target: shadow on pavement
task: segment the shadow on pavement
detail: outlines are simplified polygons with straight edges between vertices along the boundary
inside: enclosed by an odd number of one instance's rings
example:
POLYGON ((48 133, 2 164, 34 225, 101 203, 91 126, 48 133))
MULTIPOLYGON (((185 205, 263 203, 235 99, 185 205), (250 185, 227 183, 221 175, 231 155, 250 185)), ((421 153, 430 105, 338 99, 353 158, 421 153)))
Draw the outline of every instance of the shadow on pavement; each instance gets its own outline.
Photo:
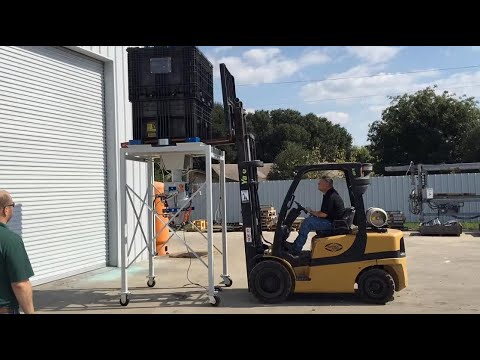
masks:
MULTIPOLYGON (((118 288, 67 289, 39 290, 34 290, 34 300, 36 311, 47 312, 61 311, 66 312, 94 312, 98 311, 107 312, 111 310, 118 311, 122 309, 148 309, 149 314, 157 308, 171 307, 169 308, 212 307, 205 290, 198 287, 178 287, 169 289, 161 288, 130 288, 129 304, 126 308, 119 304, 120 297, 118 288)), ((262 304, 245 289, 223 288, 217 295, 222 299, 219 308, 254 308, 317 306, 350 306, 369 305, 364 303, 353 294, 294 294, 285 302, 278 304, 262 304)))
POLYGON ((407 236, 423 236, 417 231, 413 231, 407 236))
POLYGON ((464 231, 465 234, 468 234, 474 237, 480 237, 480 230, 477 231, 473 230, 469 231, 471 230, 467 231, 464 231))

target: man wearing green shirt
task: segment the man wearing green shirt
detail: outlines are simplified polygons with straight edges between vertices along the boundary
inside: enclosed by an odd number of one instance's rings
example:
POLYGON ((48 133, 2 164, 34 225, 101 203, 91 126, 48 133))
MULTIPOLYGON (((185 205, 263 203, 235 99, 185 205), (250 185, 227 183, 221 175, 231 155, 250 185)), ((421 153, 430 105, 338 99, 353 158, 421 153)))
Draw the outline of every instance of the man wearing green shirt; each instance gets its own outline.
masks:
POLYGON ((34 275, 32 268, 21 237, 9 229, 6 224, 9 222, 13 215, 15 204, 10 194, 6 191, 0 189, 0 314, 19 314, 19 305, 25 314, 30 314, 34 312, 32 288, 29 278, 34 275))

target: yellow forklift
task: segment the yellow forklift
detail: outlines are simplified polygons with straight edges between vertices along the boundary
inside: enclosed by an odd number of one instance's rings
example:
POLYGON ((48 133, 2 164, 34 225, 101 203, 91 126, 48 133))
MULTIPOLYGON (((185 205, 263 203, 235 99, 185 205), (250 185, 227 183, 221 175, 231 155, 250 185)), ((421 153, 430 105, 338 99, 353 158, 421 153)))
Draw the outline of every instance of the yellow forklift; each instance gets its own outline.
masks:
POLYGON ((296 169, 293 181, 284 200, 278 217, 273 243, 268 243, 263 239, 258 188, 257 167, 263 166, 263 162, 256 160, 254 136, 246 131, 246 115, 241 101, 236 97, 234 79, 224 64, 220 65, 226 124, 230 131, 229 136, 235 139, 238 153, 238 164, 244 239, 249 291, 259 300, 265 303, 281 303, 294 293, 356 293, 367 303, 384 304, 394 299, 394 293, 407 287, 407 265, 403 232, 399 230, 375 226, 376 222, 365 211, 363 196, 370 183, 371 164, 351 163, 332 163, 302 166, 296 169), (346 181, 351 207, 346 209, 342 219, 333 221, 333 232, 329 235, 316 234, 311 242, 311 249, 295 256, 288 252, 286 243, 295 220, 305 208, 295 200, 295 190, 307 173, 334 170, 343 172, 346 181))

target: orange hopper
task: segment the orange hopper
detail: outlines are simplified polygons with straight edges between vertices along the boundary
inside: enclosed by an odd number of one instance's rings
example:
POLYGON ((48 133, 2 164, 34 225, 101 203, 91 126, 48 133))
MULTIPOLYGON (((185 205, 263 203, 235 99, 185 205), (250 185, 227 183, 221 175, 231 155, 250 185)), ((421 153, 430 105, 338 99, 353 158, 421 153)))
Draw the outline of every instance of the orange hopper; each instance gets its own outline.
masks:
POLYGON ((169 236, 169 229, 166 224, 168 224, 168 217, 162 215, 165 208, 165 206, 161 198, 158 198, 157 195, 164 193, 164 183, 155 181, 154 183, 155 193, 155 208, 158 215, 163 221, 156 217, 155 218, 156 247, 156 251, 158 256, 164 256, 168 254, 168 248, 166 244, 168 240, 169 236))

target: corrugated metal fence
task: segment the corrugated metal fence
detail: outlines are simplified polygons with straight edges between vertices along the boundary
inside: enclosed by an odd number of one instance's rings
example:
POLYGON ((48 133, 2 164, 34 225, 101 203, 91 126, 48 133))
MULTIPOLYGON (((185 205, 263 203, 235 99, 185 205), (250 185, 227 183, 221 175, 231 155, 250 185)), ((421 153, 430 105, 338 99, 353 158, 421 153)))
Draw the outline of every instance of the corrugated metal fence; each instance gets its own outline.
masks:
MULTIPOLYGON (((402 211, 405 215, 408 222, 418 222, 418 216, 410 213, 408 197, 412 188, 409 176, 389 176, 387 177, 371 177, 372 182, 364 196, 366 209, 373 206, 382 208, 387 211, 402 211)), ((464 173, 466 174, 445 174, 428 176, 428 186, 433 188, 435 192, 471 193, 480 194, 480 174, 464 173)), ((279 212, 286 193, 292 181, 267 181, 259 183, 259 196, 261 204, 273 206, 279 212)), ((302 180, 296 190, 295 195, 296 201, 307 207, 314 209, 321 209, 322 195, 317 188, 317 180, 302 180)), ((241 216, 239 182, 226 183, 227 197, 227 222, 241 222, 241 216)), ((206 203, 205 194, 203 193, 192 202, 195 209, 192 213, 192 219, 206 219, 206 203)), ((349 207, 349 200, 345 179, 334 179, 334 186, 345 201, 345 205, 349 207)), ((480 212, 480 202, 466 202, 464 207, 460 209, 460 214, 467 213, 480 212)), ((214 212, 219 216, 219 185, 214 183, 213 192, 213 198, 214 212)), ((424 213, 430 213, 435 212, 424 205, 424 213)))

